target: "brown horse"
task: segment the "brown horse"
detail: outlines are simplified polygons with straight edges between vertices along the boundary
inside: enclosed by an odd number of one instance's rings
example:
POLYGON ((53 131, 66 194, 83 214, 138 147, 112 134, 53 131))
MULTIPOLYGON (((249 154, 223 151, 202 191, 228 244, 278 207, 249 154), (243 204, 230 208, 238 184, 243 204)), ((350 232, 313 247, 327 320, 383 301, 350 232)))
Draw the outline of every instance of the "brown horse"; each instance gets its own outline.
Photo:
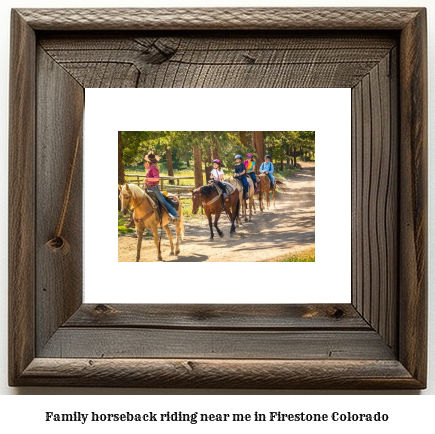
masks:
POLYGON ((268 210, 270 207, 270 192, 272 192, 273 205, 276 209, 275 198, 276 187, 280 187, 281 190, 286 191, 285 185, 282 181, 275 179, 275 185, 273 189, 270 184, 270 179, 267 174, 262 174, 258 176, 260 180, 259 189, 259 195, 260 209, 262 213, 264 209, 263 202, 263 194, 266 194, 267 208, 268 210))
MULTIPOLYGON (((158 254, 157 258, 158 262, 162 260, 159 237, 158 236, 158 228, 162 227, 165 231, 168 237, 171 247, 171 251, 170 255, 174 255, 174 248, 171 231, 169 227, 170 218, 166 210, 162 210, 162 215, 161 220, 155 204, 145 191, 136 185, 132 184, 126 184, 122 186, 118 186, 120 192, 119 196, 121 203, 121 212, 123 216, 127 215, 129 208, 133 207, 134 213, 134 218, 138 242, 137 243, 137 251, 136 262, 139 262, 140 257, 140 253, 144 230, 149 229, 153 235, 158 254)), ((179 208, 178 212, 181 219, 175 222, 177 238, 175 252, 175 256, 180 253, 179 245, 184 236, 184 232, 183 215, 181 205, 179 201, 179 208)), ((173 197, 177 200, 176 196, 171 196, 173 197)))
MULTIPOLYGON (((211 234, 210 241, 213 241, 214 237, 212 219, 212 214, 215 214, 214 222, 214 226, 220 238, 224 236, 223 232, 219 229, 217 223, 220 217, 222 210, 222 198, 213 186, 207 185, 208 186, 203 186, 191 191, 192 193, 192 213, 196 215, 201 204, 208 219, 211 234)), ((240 204, 239 197, 239 193, 236 188, 232 193, 228 195, 228 198, 225 202, 225 210, 231 223, 230 237, 232 237, 236 229, 234 223, 239 212, 240 204)))

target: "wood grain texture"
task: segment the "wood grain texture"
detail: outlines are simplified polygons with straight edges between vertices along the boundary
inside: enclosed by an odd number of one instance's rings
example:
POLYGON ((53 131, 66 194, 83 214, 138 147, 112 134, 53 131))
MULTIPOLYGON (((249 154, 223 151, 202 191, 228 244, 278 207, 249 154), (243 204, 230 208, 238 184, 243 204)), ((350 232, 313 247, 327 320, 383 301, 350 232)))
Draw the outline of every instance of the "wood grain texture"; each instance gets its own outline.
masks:
POLYGON ((315 9, 179 10, 21 10, 13 13, 11 101, 11 131, 11 173, 23 173, 22 191, 30 203, 17 205, 10 199, 10 210, 23 213, 24 221, 10 220, 11 233, 29 232, 10 243, 10 313, 10 384, 15 385, 64 385, 137 387, 330 388, 425 388, 426 380, 427 281, 426 277, 427 211, 427 131, 426 18, 424 9, 315 9), (42 247, 55 229, 64 189, 59 185, 65 181, 74 147, 73 135, 80 131, 83 112, 83 87, 352 87, 352 305, 251 306, 159 305, 81 305, 81 181, 74 184, 65 236, 72 242, 70 257, 51 257, 42 247))
POLYGON ((66 186, 71 166, 77 138, 82 136, 82 122, 84 106, 84 89, 39 47, 37 53, 37 146, 38 150, 36 160, 36 262, 38 266, 36 272, 36 307, 37 329, 36 337, 38 353, 50 337, 72 314, 80 306, 82 299, 82 252, 83 236, 82 208, 83 176, 82 152, 80 149, 79 158, 80 164, 75 168, 71 192, 69 199, 63 235, 70 246, 69 254, 55 253, 45 247, 45 243, 54 236, 60 215, 66 186), (47 316, 45 312, 52 312, 47 316))
POLYGON ((159 9, 121 9, 45 9, 18 9, 18 13, 36 30, 96 30, 100 31, 107 30, 193 30, 278 30, 313 29, 318 30, 325 29, 329 30, 364 29, 402 30, 413 19, 419 14, 420 8, 247 8, 241 9, 237 8, 159 9))
POLYGON ((319 87, 353 87, 381 61, 397 43, 397 38, 383 34, 363 35, 350 32, 344 34, 318 33, 291 33, 284 35, 275 32, 267 35, 226 32, 225 36, 218 34, 208 34, 200 37, 152 35, 145 37, 141 34, 131 34, 127 38, 123 36, 79 35, 69 34, 52 38, 44 36, 38 41, 45 51, 84 87, 106 87, 221 88, 271 88, 292 87, 296 88, 319 87))
POLYGON ((9 256, 9 376, 10 381, 21 373, 35 356, 35 344, 34 340, 35 326, 35 228, 34 224, 35 218, 34 200, 35 191, 35 83, 33 79, 35 75, 36 40, 33 32, 17 13, 13 12, 11 18, 10 95, 9 144, 10 142, 9 165, 10 170, 9 181, 9 256))
POLYGON ((398 85, 396 73, 391 73, 391 63, 396 64, 397 49, 393 48, 362 80, 352 91, 352 115, 354 120, 352 129, 353 169, 352 178, 353 190, 352 251, 355 274, 352 282, 355 307, 374 329, 380 333, 391 347, 397 349, 397 338, 398 316, 394 304, 397 285, 398 266, 397 259, 398 214, 399 196, 397 175, 399 171, 397 139, 398 111, 392 106, 391 101, 397 101, 398 85))
POLYGON ((215 304, 211 305, 163 304, 84 304, 65 322, 64 327, 88 327, 93 325, 100 327, 137 327, 146 328, 198 330, 264 330, 268 331, 277 330, 281 331, 290 330, 368 330, 372 329, 351 305, 324 305, 320 304, 298 305, 264 305, 260 304, 252 305, 223 305, 215 304))
POLYGON ((230 330, 200 330, 112 327, 109 334, 107 329, 93 326, 76 328, 59 328, 53 335, 37 356, 41 357, 60 358, 84 357, 95 358, 131 358, 135 357, 146 358, 202 358, 225 359, 282 359, 295 360, 322 359, 395 360, 395 355, 379 335, 373 330, 352 331, 342 330, 292 330, 288 331, 272 330, 256 330, 250 331, 234 329, 230 330))
POLYGON ((163 388, 176 387, 191 388, 264 389, 319 389, 352 389, 358 388, 381 389, 385 388, 400 389, 417 389, 421 386, 406 370, 399 362, 387 360, 339 360, 270 361, 258 360, 147 359, 46 359, 37 358, 33 360, 18 382, 26 385, 83 386, 118 387, 156 387, 163 388))
POLYGON ((399 222, 400 226, 399 242, 401 247, 399 255, 400 272, 399 276, 400 288, 400 335, 399 358, 414 376, 424 382, 426 381, 427 333, 427 165, 427 46, 426 11, 422 10, 416 20, 411 21, 401 34, 401 48, 400 59, 401 65, 400 84, 400 105, 401 115, 400 120, 401 172, 400 182, 401 202, 399 222))

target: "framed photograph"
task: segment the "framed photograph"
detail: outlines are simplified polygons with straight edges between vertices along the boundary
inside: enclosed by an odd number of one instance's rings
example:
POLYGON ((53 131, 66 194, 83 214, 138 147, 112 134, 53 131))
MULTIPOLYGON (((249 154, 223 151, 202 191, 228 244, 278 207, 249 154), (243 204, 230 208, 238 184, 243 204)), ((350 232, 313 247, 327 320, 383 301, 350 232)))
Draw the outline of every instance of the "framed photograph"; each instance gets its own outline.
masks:
MULTIPOLYGON (((9 269, 9 381, 11 386, 73 386, 287 389, 419 389, 427 387, 427 81, 426 12, 424 8, 269 8, 257 9, 13 9, 11 20, 10 124, 9 269), (92 163, 82 155, 98 142, 102 155, 113 154, 117 136, 104 140, 104 131, 134 131, 127 125, 112 125, 110 111, 129 111, 126 99, 108 99, 107 122, 93 141, 86 137, 93 121, 87 113, 92 92, 102 88, 169 94, 168 108, 177 91, 246 90, 279 90, 291 107, 287 92, 293 89, 337 89, 350 91, 350 127, 348 171, 351 179, 321 195, 326 202, 330 195, 331 211, 340 195, 349 199, 350 254, 336 255, 337 274, 348 275, 349 302, 295 302, 286 297, 292 276, 272 280, 271 287, 282 288, 281 298, 208 300, 190 297, 151 299, 146 296, 139 302, 88 301, 84 295, 93 284, 84 282, 95 265, 97 277, 108 272, 112 262, 100 259, 98 250, 89 255, 86 247, 90 240, 97 246, 108 231, 98 230, 99 224, 113 214, 115 181, 103 168, 98 183, 87 175, 86 166, 92 163), (102 203, 89 217, 84 197, 90 193, 92 203, 102 203), (99 200, 100 191, 112 190, 113 201, 99 200)), ((148 262, 130 265, 120 283, 101 282, 102 292, 126 293, 146 276, 149 286, 160 292, 176 284, 178 264, 148 262)), ((173 117, 168 114, 148 127, 146 118, 140 131, 216 131, 214 127, 170 127, 173 117)), ((323 261, 318 257, 310 270, 321 278, 314 285, 322 293, 335 286, 335 278, 321 271, 323 261)), ((255 282, 260 282, 266 269, 250 263, 255 282)), ((147 94, 141 104, 156 107, 160 99, 147 94)), ((230 103, 244 112, 250 104, 233 97, 230 103)), ((189 264, 213 272, 213 263, 189 264)), ((188 272, 192 286, 207 285, 188 272)), ((271 112, 270 105, 258 102, 258 112, 271 112)), ((224 269, 225 286, 236 289, 224 269)), ((291 275, 293 263, 272 265, 287 268, 291 275)), ((347 117, 339 116, 345 130, 348 126, 347 117)), ((290 124, 275 131, 294 130, 290 124)), ((189 104, 185 93, 179 101, 189 104)), ((341 169, 332 165, 331 173, 341 169)))

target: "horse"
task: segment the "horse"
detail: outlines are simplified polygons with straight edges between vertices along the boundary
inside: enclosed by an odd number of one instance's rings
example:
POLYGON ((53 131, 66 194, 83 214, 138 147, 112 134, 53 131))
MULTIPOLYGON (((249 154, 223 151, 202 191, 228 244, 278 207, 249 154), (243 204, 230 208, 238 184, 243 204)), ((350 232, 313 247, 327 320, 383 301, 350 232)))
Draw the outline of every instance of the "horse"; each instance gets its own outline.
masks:
MULTIPOLYGON (((242 205, 242 211, 245 222, 248 222, 247 211, 247 205, 246 200, 244 197, 244 191, 242 182, 238 179, 234 178, 226 178, 223 182, 229 183, 236 187, 239 192, 239 199, 242 205)), ((255 194, 255 188, 252 179, 249 177, 247 178, 249 187, 248 195, 249 203, 249 221, 253 220, 252 219, 252 209, 256 210, 255 209, 255 200, 254 202, 255 194)), ((241 223, 239 215, 237 216, 239 223, 241 223)))
POLYGON ((127 215, 130 207, 133 207, 134 213, 134 219, 136 227, 137 239, 137 249, 136 262, 139 262, 144 229, 148 229, 152 232, 157 251, 157 260, 162 261, 160 244, 158 234, 158 228, 161 227, 165 230, 169 240, 171 249, 170 255, 179 255, 180 251, 180 242, 184 237, 184 223, 181 202, 174 196, 170 195, 179 202, 179 208, 178 212, 180 216, 179 220, 175 222, 177 239, 176 243, 175 252, 171 231, 169 227, 170 218, 166 210, 162 208, 162 215, 160 219, 157 207, 149 195, 138 186, 133 184, 126 184, 122 186, 117 186, 120 192, 119 196, 121 203, 121 212, 123 216, 127 215))
MULTIPOLYGON (((219 229, 217 223, 220 217, 222 210, 222 198, 217 191, 212 185, 208 185, 197 188, 194 190, 190 190, 192 194, 191 198, 192 200, 192 213, 196 215, 201 204, 203 207, 209 223, 210 231, 211 235, 209 240, 213 241, 214 237, 212 219, 212 214, 215 214, 214 225, 218 234, 221 239, 224 235, 223 232, 219 229)), ((238 191, 235 188, 234 191, 228 195, 228 199, 224 203, 225 210, 231 223, 230 237, 232 237, 236 229, 234 223, 239 213, 240 206, 239 195, 238 191)))
POLYGON ((286 191, 284 183, 282 181, 275 179, 275 188, 271 188, 269 175, 263 173, 259 175, 260 182, 259 189, 259 196, 260 210, 262 213, 264 209, 263 202, 263 194, 266 194, 267 206, 266 208, 270 208, 270 197, 269 193, 272 192, 273 204, 274 208, 276 208, 275 199, 275 195, 276 187, 279 186, 282 190, 286 191))

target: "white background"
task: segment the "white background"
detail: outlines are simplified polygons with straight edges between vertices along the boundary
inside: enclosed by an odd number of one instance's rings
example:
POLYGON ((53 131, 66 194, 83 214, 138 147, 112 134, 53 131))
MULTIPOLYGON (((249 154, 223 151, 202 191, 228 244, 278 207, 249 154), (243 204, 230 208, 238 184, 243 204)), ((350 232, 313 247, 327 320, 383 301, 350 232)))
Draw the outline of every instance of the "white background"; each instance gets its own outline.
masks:
MULTIPOLYGON (((351 296, 351 89, 86 89, 85 125, 84 188, 85 199, 84 252, 85 302, 91 303, 349 303, 351 296), (216 271, 216 263, 170 262, 151 263, 117 262, 118 247, 116 202, 113 201, 113 190, 107 186, 98 189, 97 201, 95 187, 100 185, 101 173, 95 171, 94 161, 98 161, 106 170, 105 179, 117 181, 117 131, 233 131, 254 129, 268 131, 295 130, 316 130, 316 222, 315 235, 316 263, 229 263, 225 265, 225 273, 238 275, 242 266, 242 277, 252 267, 264 279, 262 284, 254 284, 238 289, 230 285, 219 285, 215 291, 205 283, 216 271), (101 203, 112 204, 113 218, 99 219, 99 232, 104 235, 95 243, 95 237, 86 236, 87 228, 93 228, 96 217, 101 214, 101 203), (160 277, 157 290, 148 291, 150 281, 136 277, 152 274, 160 277), (243 109, 227 101, 244 101, 243 109), (177 283, 162 276, 178 275, 177 283), (125 285, 128 275, 135 285, 125 285), (192 286, 192 275, 198 284, 192 286), (265 281, 270 282, 264 291, 265 281), (265 106, 268 110, 257 110, 265 106)), ((142 247, 155 250, 154 241, 144 240, 142 247)), ((136 250, 131 251, 131 261, 136 257, 136 250)), ((184 255, 182 242, 180 256, 184 255)), ((257 214, 253 221, 262 217, 257 214)), ((163 257, 169 253, 163 250, 163 257)))
MULTIPOLYGON (((326 432, 368 432, 401 432, 426 431, 433 423, 432 417, 434 405, 435 377, 434 371, 435 351, 433 313, 435 309, 435 303, 433 295, 434 269, 432 261, 435 244, 434 233, 431 229, 435 221, 431 204, 435 203, 434 189, 430 188, 429 207, 430 217, 429 236, 429 386, 425 391, 400 391, 387 393, 403 395, 384 397, 385 391, 350 391, 343 394, 356 394, 356 396, 343 396, 342 392, 320 391, 315 393, 333 395, 328 397, 318 396, 291 396, 305 392, 291 391, 278 392, 244 391, 225 391, 236 396, 185 396, 181 397, 127 396, 118 399, 110 397, 100 397, 96 399, 88 394, 108 394, 112 393, 133 395, 153 394, 192 394, 199 393, 214 394, 213 390, 198 391, 186 390, 142 390, 67 388, 8 388, 7 382, 7 209, 2 208, 0 212, 0 280, 1 284, 0 301, 0 393, 10 395, 19 394, 24 395, 41 394, 49 396, 0 397, 0 427, 6 427, 9 423, 9 429, 30 429, 34 431, 57 432, 61 429, 65 432, 78 432, 78 425, 47 426, 43 421, 43 411, 54 409, 64 412, 77 410, 88 411, 104 409, 122 411, 161 406, 164 401, 168 410, 194 409, 200 405, 216 411, 224 411, 229 407, 234 411, 252 411, 278 407, 282 411, 303 410, 315 412, 335 406, 340 410, 364 411, 373 405, 378 409, 395 415, 394 424, 373 426, 353 424, 325 425, 320 428, 326 432), (76 394, 85 395, 78 397, 66 396, 62 397, 50 396, 55 394, 71 395, 76 394), (237 396, 240 392, 253 393, 255 397, 237 396), (432 395, 427 397, 414 397, 415 394, 432 395), (364 396, 368 394, 377 396, 364 396)), ((127 0, 72 0, 65 2, 51 0, 31 1, 3 0, 0 5, 0 57, 0 175, 1 179, 0 204, 7 204, 7 164, 9 19, 10 7, 58 7, 63 6, 80 7, 173 6, 204 6, 204 0, 165 0, 161 1, 127 0)), ((435 128, 435 113, 433 107, 433 97, 435 89, 435 82, 432 77, 434 68, 435 18, 435 6, 431 0, 416 1, 408 0, 380 1, 360 0, 352 6, 391 6, 424 6, 428 8, 429 39, 429 140, 435 128)), ((345 0, 286 1, 274 0, 267 2, 263 0, 211 0, 205 3, 209 6, 334 6, 349 7, 351 3, 345 0)), ((430 144, 429 155, 430 185, 435 181, 434 175, 433 144, 430 144)), ((127 428, 123 425, 103 425, 107 432, 117 432, 127 428)), ((278 430, 287 433, 301 426, 283 425, 278 430)), ((146 427, 139 425, 134 432, 145 432, 146 427)), ((95 431, 95 425, 89 425, 86 429, 95 431)), ((229 429, 218 425, 213 430, 229 429)), ((133 427, 128 431, 133 432, 133 427)))

